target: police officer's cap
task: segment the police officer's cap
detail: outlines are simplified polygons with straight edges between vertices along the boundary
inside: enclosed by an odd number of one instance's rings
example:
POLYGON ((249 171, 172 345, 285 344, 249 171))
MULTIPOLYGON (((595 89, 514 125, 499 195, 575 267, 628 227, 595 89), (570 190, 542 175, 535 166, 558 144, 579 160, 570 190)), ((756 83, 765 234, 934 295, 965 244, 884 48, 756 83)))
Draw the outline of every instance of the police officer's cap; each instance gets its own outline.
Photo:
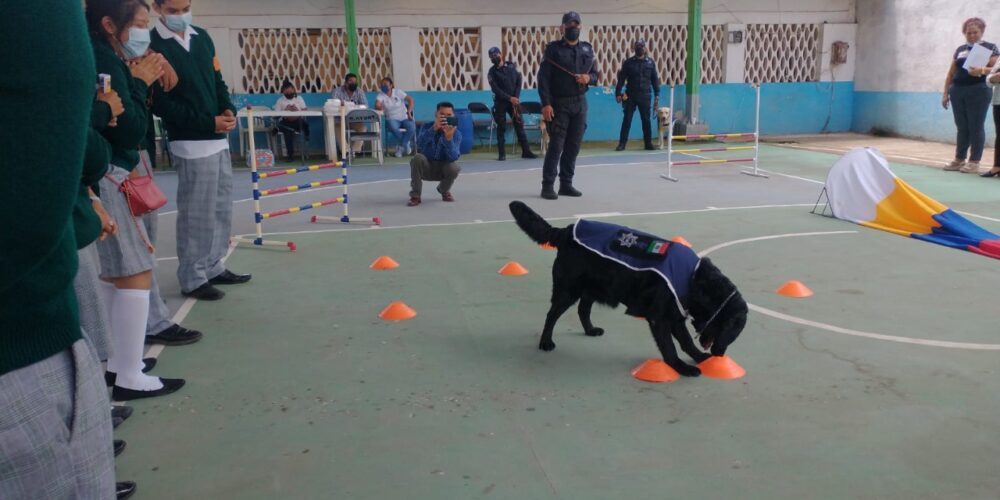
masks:
POLYGON ((499 55, 501 52, 499 48, 497 47, 491 47, 488 52, 489 57, 490 56, 499 55))
POLYGON ((578 12, 571 11, 564 14, 562 18, 562 24, 567 24, 574 21, 581 25, 582 21, 578 12))
POLYGON ((646 43, 644 39, 638 38, 640 39, 636 39, 633 43, 633 47, 642 46, 640 47, 645 47, 646 43))

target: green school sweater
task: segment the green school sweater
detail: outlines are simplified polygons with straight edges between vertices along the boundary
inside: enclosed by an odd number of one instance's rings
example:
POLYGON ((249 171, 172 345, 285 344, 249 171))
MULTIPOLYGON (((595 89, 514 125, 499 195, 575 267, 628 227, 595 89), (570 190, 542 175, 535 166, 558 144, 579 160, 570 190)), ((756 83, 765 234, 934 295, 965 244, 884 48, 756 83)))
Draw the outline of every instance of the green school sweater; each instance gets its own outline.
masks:
MULTIPOLYGON (((84 157, 82 177, 73 214, 73 223, 76 235, 76 249, 81 249, 92 243, 100 236, 101 228, 100 216, 94 211, 88 190, 88 186, 96 185, 107 172, 111 154, 110 146, 97 129, 90 127, 88 133, 86 149, 84 157)), ((94 102, 94 110, 108 107, 105 103, 94 102)), ((101 110, 94 113, 101 114, 101 110)))
POLYGON ((163 55, 178 74, 179 84, 167 94, 158 83, 154 84, 152 109, 154 114, 162 118, 170 140, 215 140, 225 138, 225 134, 215 134, 215 117, 227 110, 236 111, 230 99, 228 89, 222 77, 214 45, 208 33, 203 28, 193 27, 197 34, 190 37, 190 53, 175 40, 162 38, 156 29, 151 29, 151 49, 163 55))
POLYGON ((0 182, 0 376, 63 352, 81 337, 77 306, 72 283, 77 270, 76 242, 71 217, 81 180, 82 163, 95 88, 96 74, 80 0, 33 0, 6 4, 0 19, 0 52, 4 70, 0 72, 0 104, 6 125, 31 124, 31 129, 45 133, 0 133, 0 169, 17 182, 0 182), (44 20, 44 29, 40 29, 39 20, 44 20))
POLYGON ((105 38, 93 38, 92 43, 97 72, 110 75, 112 89, 116 91, 124 106, 124 111, 117 119, 117 126, 104 128, 101 133, 112 147, 111 163, 131 172, 139 162, 138 148, 145 139, 148 117, 146 99, 148 88, 143 81, 132 77, 128 67, 116 53, 105 38))

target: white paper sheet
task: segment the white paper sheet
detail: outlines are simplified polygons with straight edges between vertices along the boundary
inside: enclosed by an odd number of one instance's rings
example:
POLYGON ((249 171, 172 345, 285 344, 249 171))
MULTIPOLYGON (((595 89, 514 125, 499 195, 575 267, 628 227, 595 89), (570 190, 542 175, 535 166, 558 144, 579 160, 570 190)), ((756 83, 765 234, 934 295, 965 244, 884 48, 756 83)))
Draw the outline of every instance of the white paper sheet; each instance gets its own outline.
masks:
POLYGON ((966 61, 963 66, 967 71, 972 68, 979 68, 987 66, 993 51, 980 44, 974 44, 967 57, 966 61))

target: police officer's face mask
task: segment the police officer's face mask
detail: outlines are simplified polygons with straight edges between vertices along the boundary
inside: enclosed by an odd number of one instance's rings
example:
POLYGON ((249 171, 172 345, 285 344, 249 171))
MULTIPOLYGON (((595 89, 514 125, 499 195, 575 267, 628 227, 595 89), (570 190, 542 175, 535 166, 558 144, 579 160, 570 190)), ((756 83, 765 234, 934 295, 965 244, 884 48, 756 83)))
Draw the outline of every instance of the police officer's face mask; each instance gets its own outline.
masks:
POLYGON ((565 36, 567 40, 571 41, 575 41, 579 39, 580 33, 580 27, 567 27, 565 30, 565 36))
POLYGON ((636 57, 643 57, 646 53, 646 49, 643 47, 636 46, 634 50, 636 57))
POLYGON ((500 57, 493 57, 490 59, 493 65, 499 65, 501 61, 500 57))

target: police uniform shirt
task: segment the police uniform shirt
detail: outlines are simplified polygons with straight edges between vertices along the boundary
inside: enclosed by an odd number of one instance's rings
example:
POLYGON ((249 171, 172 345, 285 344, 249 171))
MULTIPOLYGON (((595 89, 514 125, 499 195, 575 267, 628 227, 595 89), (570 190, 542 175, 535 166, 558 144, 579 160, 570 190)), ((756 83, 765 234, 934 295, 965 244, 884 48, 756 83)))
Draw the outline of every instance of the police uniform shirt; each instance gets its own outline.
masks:
POLYGON ((495 65, 488 70, 488 81, 494 95, 495 102, 509 102, 511 97, 519 97, 522 86, 522 76, 512 62, 508 61, 498 66, 495 65))
POLYGON ((585 95, 587 88, 580 86, 569 72, 575 74, 590 74, 589 86, 597 86, 598 73, 594 51, 592 47, 588 42, 580 41, 575 45, 570 45, 564 38, 550 43, 546 48, 543 60, 538 72, 538 89, 542 105, 552 105, 555 99, 585 95))
POLYGON ((615 92, 615 96, 622 96, 622 86, 626 86, 626 93, 630 96, 640 97, 659 94, 660 81, 655 62, 650 57, 646 56, 639 58, 633 56, 625 61, 619 74, 615 92))

